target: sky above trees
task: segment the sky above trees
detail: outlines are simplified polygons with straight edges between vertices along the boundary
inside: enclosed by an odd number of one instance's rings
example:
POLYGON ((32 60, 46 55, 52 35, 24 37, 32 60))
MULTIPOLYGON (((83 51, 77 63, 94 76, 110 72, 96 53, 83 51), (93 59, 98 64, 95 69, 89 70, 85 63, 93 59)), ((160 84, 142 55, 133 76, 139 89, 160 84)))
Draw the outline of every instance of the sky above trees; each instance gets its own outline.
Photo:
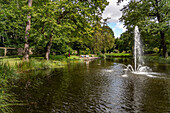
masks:
POLYGON ((120 10, 122 7, 123 9, 123 5, 127 4, 129 0, 125 1, 119 5, 117 5, 117 0, 106 0, 110 3, 109 4, 105 9, 102 15, 102 16, 104 19, 108 17, 110 17, 112 18, 108 20, 108 26, 111 27, 114 32, 115 36, 116 37, 120 37, 120 34, 126 31, 126 30, 127 29, 122 27, 124 26, 122 22, 119 22, 119 18, 120 18, 122 14, 120 10))

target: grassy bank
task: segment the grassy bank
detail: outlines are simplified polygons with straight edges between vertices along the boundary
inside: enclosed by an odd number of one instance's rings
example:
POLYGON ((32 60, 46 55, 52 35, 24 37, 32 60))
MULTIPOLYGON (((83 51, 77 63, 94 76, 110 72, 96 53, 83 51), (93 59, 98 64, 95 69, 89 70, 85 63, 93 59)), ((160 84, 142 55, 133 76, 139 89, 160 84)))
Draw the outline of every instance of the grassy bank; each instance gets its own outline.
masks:
POLYGON ((133 56, 129 53, 109 53, 105 54, 101 54, 98 56, 105 59, 105 58, 109 59, 115 57, 131 57, 133 56))
POLYGON ((12 110, 10 106, 17 105, 23 105, 22 103, 17 100, 16 99, 14 94, 10 92, 10 89, 15 86, 16 85, 14 85, 17 80, 18 80, 19 76, 16 72, 16 70, 12 67, 8 65, 10 64, 4 63, 1 62, 0 65, 0 112, 7 113, 12 113, 12 110))
POLYGON ((109 54, 105 54, 107 58, 108 57, 129 57, 133 56, 129 53, 111 53, 109 54))
POLYGON ((158 56, 144 56, 144 60, 150 62, 155 62, 162 63, 166 64, 166 63, 170 64, 170 57, 166 58, 165 58, 158 56))
POLYGON ((18 72, 28 71, 32 70, 41 69, 56 68, 63 66, 66 62, 64 61, 60 61, 48 60, 50 61, 35 59, 37 58, 31 58, 29 62, 24 62, 19 58, 4 58, 6 59, 1 59, 0 62, 4 63, 4 64, 8 65, 7 67, 13 68, 18 72))
POLYGON ((18 101, 15 96, 11 91, 12 88, 16 87, 15 85, 22 77, 24 75, 19 73, 24 73, 27 71, 31 71, 35 70, 44 69, 54 68, 63 67, 67 62, 67 58, 62 59, 60 56, 60 60, 51 60, 47 61, 42 57, 31 57, 29 61, 30 62, 24 62, 22 61, 22 57, 12 58, 14 57, 1 57, 0 60, 0 112, 7 113, 12 113, 13 111, 11 107, 11 106, 16 105, 24 105, 24 104, 18 101))
POLYGON ((68 61, 80 60, 81 61, 80 57, 78 56, 72 55, 69 57, 67 57, 63 55, 50 55, 50 60, 48 61, 44 59, 45 58, 38 56, 40 57, 34 56, 30 56, 30 58, 29 62, 23 62, 22 58, 21 56, 17 57, 18 56, 10 57, 2 57, 0 58, 0 62, 9 65, 7 66, 13 68, 18 72, 30 71, 33 70, 42 69, 57 68, 62 67, 66 64, 67 64, 68 61))

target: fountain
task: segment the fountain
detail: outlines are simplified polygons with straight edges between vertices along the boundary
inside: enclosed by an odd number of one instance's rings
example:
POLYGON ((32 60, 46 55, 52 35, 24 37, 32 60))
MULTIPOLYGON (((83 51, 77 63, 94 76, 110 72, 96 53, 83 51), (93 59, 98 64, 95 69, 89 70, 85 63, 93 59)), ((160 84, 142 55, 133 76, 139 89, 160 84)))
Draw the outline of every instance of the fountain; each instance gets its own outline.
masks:
POLYGON ((134 32, 135 33, 134 40, 134 69, 130 64, 127 66, 123 65, 127 68, 124 69, 126 75, 129 70, 131 73, 137 74, 141 74, 148 75, 150 71, 151 73, 152 71, 152 69, 150 67, 146 66, 145 65, 143 58, 142 59, 143 53, 142 44, 140 38, 140 33, 138 28, 136 25, 134 32))
POLYGON ((122 77, 127 77, 127 76, 132 74, 137 75, 144 75, 150 77, 159 77, 157 76, 152 76, 155 75, 163 75, 163 73, 159 73, 153 72, 151 68, 147 66, 145 66, 145 63, 143 57, 143 53, 142 44, 140 38, 140 33, 138 28, 136 25, 134 32, 135 33, 134 40, 134 69, 132 65, 128 64, 127 66, 123 64, 118 64, 114 65, 114 69, 117 70, 121 69, 120 68, 119 66, 123 67, 123 71, 124 75, 123 73, 122 77), (119 69, 116 69, 117 68, 119 69))

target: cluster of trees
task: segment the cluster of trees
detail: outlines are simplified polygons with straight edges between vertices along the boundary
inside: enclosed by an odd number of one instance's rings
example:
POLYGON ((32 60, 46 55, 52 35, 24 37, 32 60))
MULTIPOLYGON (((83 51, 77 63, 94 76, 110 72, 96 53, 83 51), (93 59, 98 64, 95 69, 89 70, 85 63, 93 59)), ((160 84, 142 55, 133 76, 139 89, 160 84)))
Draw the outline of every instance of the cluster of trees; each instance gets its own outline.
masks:
MULTIPOLYGON (((76 50, 79 55, 80 50, 86 50, 95 53, 104 52, 102 53, 111 52, 116 49, 120 52, 132 52, 133 47, 134 27, 138 26, 141 34, 141 38, 142 38, 145 45, 145 49, 150 50, 157 48, 158 51, 162 56, 167 57, 170 50, 169 19, 170 7, 168 0, 133 0, 128 3, 122 10, 123 14, 119 21, 123 21, 127 29, 127 31, 123 33, 119 39, 115 39, 113 31, 108 27, 106 23, 101 26, 102 13, 108 4, 107 0, 0 0, 0 47, 7 47, 24 48, 24 60, 29 60, 29 49, 33 48, 35 54, 44 54, 45 59, 49 59, 49 53, 63 54, 72 50, 76 50)), ((118 3, 122 2, 124 0, 118 0, 118 3)))
MULTIPOLYGON (((169 18, 170 12, 170 2, 167 0, 131 0, 122 10, 123 15, 122 16, 119 21, 123 21, 125 26, 126 26, 127 30, 126 32, 122 34, 121 39, 117 41, 119 46, 120 45, 122 44, 125 45, 129 43, 129 48, 123 48, 124 50, 128 49, 132 46, 134 34, 134 27, 137 26, 138 26, 141 34, 141 38, 142 38, 145 45, 145 49, 150 50, 148 49, 153 50, 154 48, 158 48, 159 54, 163 56, 164 57, 168 57, 168 52, 170 52, 170 31, 169 26, 170 16, 169 18), (131 37, 131 38, 128 39, 128 37, 131 37)), ((124 0, 118 0, 118 3, 122 2, 124 0)))
POLYGON ((29 58, 29 49, 32 48, 39 54, 44 54, 45 59, 49 60, 49 54, 53 52, 57 54, 62 54, 71 50, 77 50, 78 54, 80 50, 86 50, 88 49, 96 53, 99 52, 106 52, 112 49, 114 44, 114 34, 112 30, 107 26, 101 26, 102 13, 108 4, 107 0, 48 0, 1 0, 0 3, 0 46, 12 47, 19 48, 24 48, 24 55, 23 59, 27 61, 29 58))

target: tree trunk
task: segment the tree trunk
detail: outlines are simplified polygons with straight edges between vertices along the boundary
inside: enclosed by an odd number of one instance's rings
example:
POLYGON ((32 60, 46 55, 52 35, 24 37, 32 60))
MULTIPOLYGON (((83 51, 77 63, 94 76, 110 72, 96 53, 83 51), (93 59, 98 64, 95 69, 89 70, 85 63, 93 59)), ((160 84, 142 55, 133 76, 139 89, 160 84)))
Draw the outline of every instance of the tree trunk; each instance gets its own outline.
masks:
POLYGON ((50 39, 48 43, 47 44, 46 48, 45 59, 48 60, 49 60, 50 51, 52 44, 52 36, 50 36, 50 39))
POLYGON ((165 39, 164 32, 160 31, 161 38, 161 42, 163 50, 163 57, 166 58, 168 57, 166 44, 165 39))
POLYGON ((1 47, 4 47, 4 37, 0 36, 1 42, 0 46, 1 44, 1 47))
MULTIPOLYGON (((31 26, 31 16, 28 15, 27 18, 28 20, 25 33, 25 40, 24 51, 24 55, 23 60, 25 61, 29 61, 29 43, 28 39, 29 35, 29 31, 31 26)), ((28 0, 28 6, 31 7, 32 5, 32 0, 28 0)))
POLYGON ((159 47, 159 49, 158 53, 161 57, 161 55, 162 43, 159 47))
MULTIPOLYGON (((163 35, 165 35, 163 31, 160 31, 161 39, 161 44, 163 51, 163 56, 164 58, 168 57, 167 49, 166 45, 165 36, 163 35)), ((159 9, 157 8, 156 11, 156 15, 159 23, 162 23, 162 17, 161 17, 159 9)), ((160 7, 159 6, 158 0, 155 0, 155 7, 160 7)))
POLYGON ((80 55, 80 49, 77 49, 77 55, 80 55))

